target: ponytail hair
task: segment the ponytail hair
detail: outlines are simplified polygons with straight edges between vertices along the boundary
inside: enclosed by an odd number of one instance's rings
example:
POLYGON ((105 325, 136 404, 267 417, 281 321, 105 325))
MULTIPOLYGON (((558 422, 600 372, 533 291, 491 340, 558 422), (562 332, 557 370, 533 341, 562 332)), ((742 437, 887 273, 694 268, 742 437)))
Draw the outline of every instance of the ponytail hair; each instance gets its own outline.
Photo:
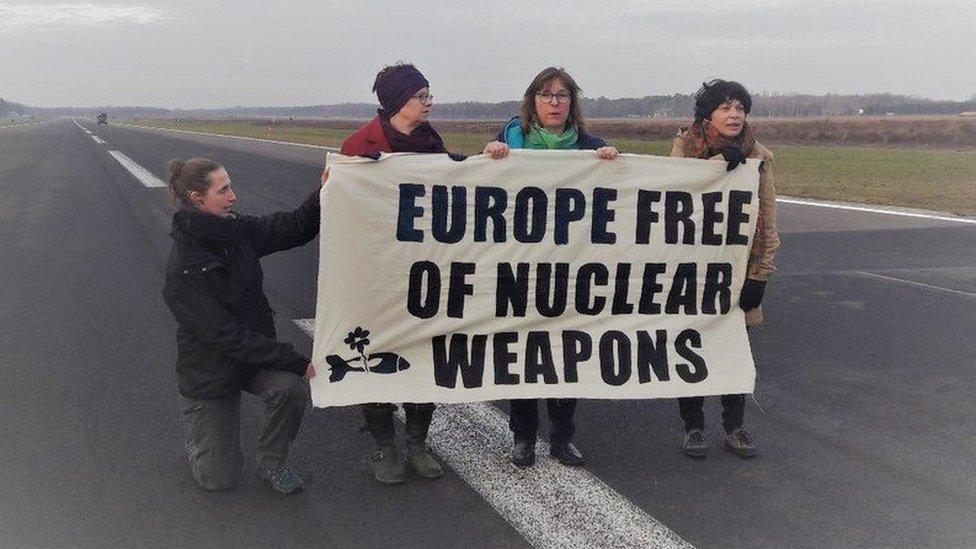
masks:
POLYGON ((169 162, 167 168, 169 173, 168 184, 168 191, 174 207, 178 209, 182 205, 192 206, 190 195, 193 192, 205 193, 211 184, 209 177, 212 172, 219 170, 222 166, 211 160, 203 158, 193 158, 188 160, 176 159, 169 162))

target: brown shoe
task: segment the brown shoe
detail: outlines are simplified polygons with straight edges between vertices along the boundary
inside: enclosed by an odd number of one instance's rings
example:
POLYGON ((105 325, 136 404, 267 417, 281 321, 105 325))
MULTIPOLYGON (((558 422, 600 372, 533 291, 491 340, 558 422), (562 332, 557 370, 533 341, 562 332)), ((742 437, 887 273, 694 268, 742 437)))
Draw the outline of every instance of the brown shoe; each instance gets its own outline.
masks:
POLYGON ((407 449, 407 466, 415 471, 417 475, 424 478, 433 479, 440 477, 444 474, 443 467, 430 455, 425 446, 408 444, 407 449))
POLYGON ((375 480, 385 484, 397 484, 402 483, 405 479, 405 469, 404 464, 400 462, 396 446, 391 444, 378 445, 372 460, 372 468, 375 480))
POLYGON ((707 457, 708 447, 708 442, 704 435, 703 431, 699 429, 694 429, 685 433, 681 450, 684 455, 696 459, 703 459, 707 457))

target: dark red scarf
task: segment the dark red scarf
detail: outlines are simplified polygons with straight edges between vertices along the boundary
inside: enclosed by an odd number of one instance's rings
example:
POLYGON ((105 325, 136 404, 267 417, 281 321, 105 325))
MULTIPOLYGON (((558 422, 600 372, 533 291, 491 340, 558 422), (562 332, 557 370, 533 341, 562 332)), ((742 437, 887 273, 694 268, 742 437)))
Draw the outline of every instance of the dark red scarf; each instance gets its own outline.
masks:
POLYGON ((448 152, 441 137, 428 122, 414 129, 409 135, 402 133, 393 127, 385 111, 378 110, 379 117, 382 127, 393 152, 440 153, 448 152))

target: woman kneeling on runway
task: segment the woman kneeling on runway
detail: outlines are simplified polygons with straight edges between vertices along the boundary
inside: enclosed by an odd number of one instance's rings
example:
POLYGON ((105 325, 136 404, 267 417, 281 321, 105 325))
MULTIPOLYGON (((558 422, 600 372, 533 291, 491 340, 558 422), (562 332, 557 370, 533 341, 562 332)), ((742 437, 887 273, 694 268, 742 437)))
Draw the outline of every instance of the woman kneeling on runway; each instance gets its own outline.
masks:
MULTIPOLYGON (((720 157, 728 162, 728 170, 732 170, 747 158, 760 158, 759 214, 747 269, 747 277, 740 296, 740 307, 744 310, 747 327, 761 323, 763 319, 761 305, 766 283, 774 271, 773 261, 780 244, 776 226, 776 194, 771 168, 773 154, 756 140, 746 118, 751 109, 751 96, 740 83, 715 79, 704 84, 695 95, 696 100, 693 126, 675 138, 670 156, 706 159, 720 157)), ((752 436, 743 429, 745 395, 723 395, 721 399, 726 448, 742 458, 755 457, 760 452, 752 436)), ((708 443, 704 435, 703 397, 679 398, 679 408, 686 432, 682 446, 683 454, 695 458, 706 458, 708 443)))
POLYGON ((308 243, 319 233, 320 214, 318 188, 296 210, 257 217, 238 214, 230 208, 237 202, 227 170, 211 160, 197 158, 185 161, 175 160, 170 163, 169 191, 177 210, 173 216, 171 236, 174 240, 166 269, 163 295, 177 322, 178 356, 176 366, 183 415, 187 431, 186 452, 193 478, 205 490, 226 490, 238 485, 242 466, 240 442, 240 396, 242 389, 261 398, 265 407, 264 425, 258 438, 256 462, 258 475, 276 491, 288 494, 302 491, 302 479, 286 464, 290 444, 298 432, 307 403, 307 380, 316 374, 310 360, 288 344, 276 340, 272 310, 262 288, 263 275, 260 260, 262 256, 308 243))

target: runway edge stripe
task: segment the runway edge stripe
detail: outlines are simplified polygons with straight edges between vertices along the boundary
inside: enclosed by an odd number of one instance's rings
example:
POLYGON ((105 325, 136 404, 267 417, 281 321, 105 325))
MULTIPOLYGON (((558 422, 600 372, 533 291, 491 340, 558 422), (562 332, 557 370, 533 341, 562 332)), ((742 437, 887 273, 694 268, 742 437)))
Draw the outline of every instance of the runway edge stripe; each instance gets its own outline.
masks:
POLYGON ((309 144, 277 140, 266 139, 251 137, 222 134, 167 128, 119 123, 115 125, 142 130, 154 130, 205 136, 226 138, 292 146, 310 148, 335 152, 339 152, 340 148, 320 145, 309 144))

